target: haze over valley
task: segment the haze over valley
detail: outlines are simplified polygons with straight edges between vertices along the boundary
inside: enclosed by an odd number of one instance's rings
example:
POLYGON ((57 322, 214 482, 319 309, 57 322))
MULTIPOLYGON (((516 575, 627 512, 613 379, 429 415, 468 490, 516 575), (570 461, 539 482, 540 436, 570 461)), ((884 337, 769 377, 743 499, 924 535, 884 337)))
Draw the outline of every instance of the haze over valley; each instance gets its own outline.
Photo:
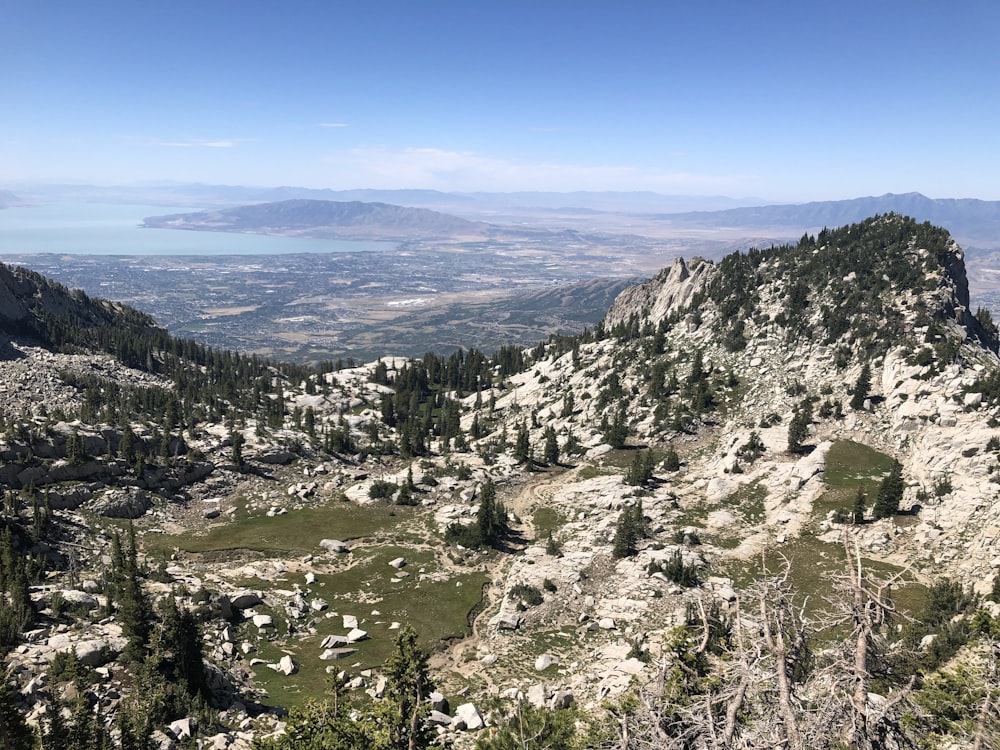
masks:
MULTIPOLYGON (((980 304, 996 312, 1000 306, 1000 242, 1000 204, 986 201, 935 200, 912 194, 785 206, 764 206, 666 214, 655 208, 697 201, 650 194, 537 194, 464 196, 414 191, 369 191, 368 198, 410 199, 416 206, 303 198, 129 219, 129 204, 44 203, 54 200, 108 199, 124 190, 36 188, 28 205, 0 214, 0 241, 5 237, 5 220, 14 225, 4 245, 36 252, 1 252, 0 261, 26 265, 72 287, 139 307, 171 331, 214 346, 309 362, 350 357, 366 361, 385 355, 420 356, 426 351, 446 353, 462 347, 492 351, 510 342, 529 347, 550 334, 570 334, 595 326, 624 284, 648 277, 680 256, 719 259, 729 252, 790 241, 808 233, 892 211, 950 226, 966 247, 969 282, 980 304), (429 205, 463 208, 464 218, 433 209, 429 205), (113 254, 96 256, 87 251, 103 241, 113 254), (42 212, 38 225, 31 222, 32 211, 42 212)), ((232 199, 233 194, 267 196, 275 191, 173 186, 169 192, 176 202, 232 199)), ((149 202, 166 191, 148 186, 139 194, 149 202)))

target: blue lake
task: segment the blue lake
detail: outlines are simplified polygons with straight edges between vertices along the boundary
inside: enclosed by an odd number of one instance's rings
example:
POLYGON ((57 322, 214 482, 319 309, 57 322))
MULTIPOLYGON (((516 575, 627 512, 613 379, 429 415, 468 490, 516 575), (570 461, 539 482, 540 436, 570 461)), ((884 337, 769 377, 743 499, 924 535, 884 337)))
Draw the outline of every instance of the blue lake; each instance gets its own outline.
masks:
POLYGON ((142 228, 144 217, 188 212, 198 210, 172 206, 88 203, 66 203, 0 209, 0 254, 11 255, 46 253, 98 255, 247 255, 364 252, 391 250, 398 245, 391 242, 293 238, 231 233, 142 228))

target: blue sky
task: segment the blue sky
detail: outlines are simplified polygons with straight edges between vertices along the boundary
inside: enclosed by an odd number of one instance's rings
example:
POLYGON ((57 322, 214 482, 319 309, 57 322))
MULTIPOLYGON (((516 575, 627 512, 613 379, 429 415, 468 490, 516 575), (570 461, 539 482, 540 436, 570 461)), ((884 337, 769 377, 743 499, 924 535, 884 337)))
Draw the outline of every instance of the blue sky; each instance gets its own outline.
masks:
POLYGON ((651 190, 667 194, 749 196, 793 202, 915 191, 934 197, 1000 199, 1000 43, 1000 3, 992 1, 730 2, 483 0, 338 1, 176 0, 0 0, 0 189, 22 181, 70 181, 109 184, 152 181, 349 188, 424 188, 465 191, 568 190, 651 190))

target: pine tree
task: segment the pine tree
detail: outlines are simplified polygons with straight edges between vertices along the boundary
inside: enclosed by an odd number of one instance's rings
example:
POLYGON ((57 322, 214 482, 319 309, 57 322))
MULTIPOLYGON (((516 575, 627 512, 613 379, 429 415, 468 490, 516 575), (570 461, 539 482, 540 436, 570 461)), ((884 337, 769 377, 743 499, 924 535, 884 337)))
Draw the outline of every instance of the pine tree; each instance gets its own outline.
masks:
POLYGON ((670 446, 665 453, 663 460, 663 468, 667 471, 671 472, 679 470, 680 466, 680 461, 678 453, 673 446, 670 446))
POLYGON ((82 464, 85 459, 85 446, 84 439, 76 429, 66 438, 66 459, 72 465, 76 466, 82 464))
POLYGON ((869 363, 867 361, 863 366, 854 387, 850 404, 851 408, 855 410, 862 409, 867 398, 871 387, 871 371, 869 363))
POLYGON ((127 423, 122 423, 121 430, 118 453, 120 458, 124 461, 131 464, 136 459, 136 453, 134 445, 135 441, 135 436, 130 427, 127 423))
POLYGON ((231 450, 231 458, 233 463, 238 467, 243 466, 244 462, 242 451, 242 447, 245 441, 243 433, 234 429, 230 434, 231 450))
POLYGON ((126 660, 137 663, 144 659, 152 630, 152 608, 140 580, 134 536, 134 529, 130 524, 130 534, 129 543, 124 556, 124 569, 115 587, 118 598, 117 605, 123 634, 128 640, 122 655, 126 660))
POLYGON ((641 536, 642 518, 641 504, 638 509, 639 520, 637 520, 636 508, 626 508, 621 511, 616 527, 612 552, 613 556, 618 559, 635 555, 638 551, 636 546, 641 536))
POLYGON ((894 460, 888 476, 882 480, 873 509, 873 515, 876 520, 890 517, 898 513, 905 487, 902 476, 902 465, 898 460, 894 460))
POLYGON ((35 618, 30 595, 30 583, 26 558, 15 549, 14 538, 9 527, 5 527, 0 534, 0 598, 0 654, 4 653, 15 645, 21 632, 29 626, 35 618))
POLYGON ((612 448, 619 449, 625 447, 626 441, 628 434, 628 428, 626 422, 626 415, 624 407, 621 407, 615 412, 612 423, 607 423, 606 419, 602 422, 603 438, 612 448))
POLYGON ((155 750, 151 735, 153 730, 151 716, 143 702, 141 696, 133 695, 130 699, 121 703, 119 707, 116 719, 116 724, 120 734, 120 744, 121 750, 155 750))
POLYGON ((416 750, 429 746, 433 735, 425 720, 431 708, 426 699, 435 688, 429 674, 428 655, 417 644, 417 634, 411 626, 405 626, 395 639, 393 651, 382 666, 387 682, 384 702, 379 705, 388 735, 387 747, 400 750, 416 750))
POLYGON ((574 410, 575 406, 573 392, 571 391, 567 391, 564 396, 563 400, 563 404, 561 412, 561 417, 566 418, 571 416, 574 410))
POLYGON ((170 680, 178 684, 191 696, 198 696, 205 688, 202 639, 197 622, 192 612, 178 608, 173 596, 168 596, 165 601, 157 646, 158 658, 165 666, 161 668, 170 680))
POLYGON ((492 481, 488 477, 480 489, 480 502, 477 514, 476 527, 481 543, 487 546, 496 547, 508 530, 508 516, 506 508, 502 503, 497 501, 495 487, 492 481))
POLYGON ((77 697, 67 729, 68 745, 74 749, 89 750, 107 747, 107 742, 103 725, 98 720, 86 697, 86 693, 81 693, 77 697))
POLYGON ((24 711, 17 705, 16 696, 4 679, 0 684, 0 746, 5 750, 33 750, 36 746, 34 733, 26 722, 24 711))
POLYGON ((515 440, 514 455, 515 460, 522 463, 526 462, 529 456, 530 446, 529 436, 527 427, 524 422, 520 422, 517 426, 517 431, 515 440))
POLYGON ((579 746, 577 740, 577 730, 572 711, 552 711, 544 706, 536 706, 524 700, 518 702, 512 714, 499 722, 495 729, 478 737, 475 746, 476 750, 507 750, 527 748, 534 750, 568 750, 579 746))
POLYGON ((557 464, 559 460, 559 448, 556 434, 554 428, 547 426, 544 432, 545 443, 543 460, 549 465, 557 464))
POLYGON ((789 425, 788 436, 788 450, 792 453, 798 453, 803 451, 804 443, 808 436, 808 428, 812 421, 812 413, 811 402, 806 398, 795 411, 789 425))
POLYGON ((853 510, 853 524, 863 524, 867 499, 863 489, 859 487, 856 494, 853 510))
POLYGON ((52 695, 46 713, 46 720, 40 724, 41 736, 41 743, 44 750, 76 750, 71 744, 67 725, 63 716, 63 705, 57 695, 52 695))

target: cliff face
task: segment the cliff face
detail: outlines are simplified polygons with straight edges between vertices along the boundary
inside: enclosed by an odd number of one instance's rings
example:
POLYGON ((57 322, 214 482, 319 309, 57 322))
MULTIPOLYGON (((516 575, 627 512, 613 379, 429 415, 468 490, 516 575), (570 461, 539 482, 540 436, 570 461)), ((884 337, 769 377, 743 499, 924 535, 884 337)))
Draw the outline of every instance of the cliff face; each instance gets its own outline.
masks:
POLYGON ((700 258, 695 258, 688 262, 678 257, 670 267, 662 270, 648 282, 626 289, 618 296, 605 317, 605 325, 610 328, 626 322, 635 315, 656 324, 669 315, 687 309, 713 273, 714 267, 712 263, 700 258))
POLYGON ((0 321, 21 321, 26 319, 30 314, 24 301, 35 293, 35 288, 22 276, 18 276, 6 265, 0 264, 0 321))

